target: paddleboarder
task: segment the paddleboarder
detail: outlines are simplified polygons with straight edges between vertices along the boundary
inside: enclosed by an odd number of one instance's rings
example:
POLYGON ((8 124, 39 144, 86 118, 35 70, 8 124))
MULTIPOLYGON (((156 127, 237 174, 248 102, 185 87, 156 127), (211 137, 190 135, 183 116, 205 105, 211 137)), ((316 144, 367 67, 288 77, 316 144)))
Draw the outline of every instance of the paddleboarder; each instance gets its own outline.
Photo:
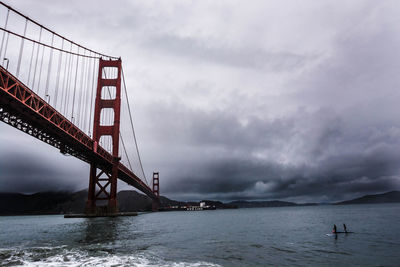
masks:
POLYGON ((346 224, 343 224, 344 232, 347 233, 348 233, 347 230, 346 224))
POLYGON ((335 224, 334 225, 332 233, 336 234, 337 232, 337 228, 335 224))

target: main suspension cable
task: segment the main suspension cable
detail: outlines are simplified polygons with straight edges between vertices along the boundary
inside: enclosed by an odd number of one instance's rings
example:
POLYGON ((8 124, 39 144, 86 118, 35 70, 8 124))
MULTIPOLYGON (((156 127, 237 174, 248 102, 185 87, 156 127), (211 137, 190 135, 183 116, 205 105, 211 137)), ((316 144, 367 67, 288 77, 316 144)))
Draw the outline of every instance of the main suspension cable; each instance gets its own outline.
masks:
POLYGON ((134 128, 134 126, 131 111, 128 97, 126 84, 124 76, 124 74, 122 66, 121 67, 122 77, 127 104, 129 116, 130 118, 131 126, 135 143, 136 148, 138 156, 138 158, 141 169, 142 172, 146 182, 148 185, 148 183, 144 170, 140 155, 139 151, 138 144, 134 128))
POLYGON ((40 27, 42 30, 42 28, 58 37, 63 39, 72 44, 85 50, 92 52, 100 57, 104 57, 112 59, 119 59, 116 57, 107 55, 97 52, 78 44, 67 38, 53 31, 41 24, 25 15, 8 5, 2 2, 0 2, 0 4, 4 6, 9 10, 10 10, 26 19, 40 27))
MULTIPOLYGON (((56 47, 52 45, 46 44, 40 41, 37 41, 28 37, 24 36, 9 30, 0 27, 0 31, 1 30, 5 33, 13 35, 20 38, 42 46, 46 47, 63 52, 77 56, 81 57, 92 58, 101 58, 101 56, 90 56, 73 52, 68 51, 61 48, 56 47)), ((73 44, 72 42, 71 44, 73 44)))

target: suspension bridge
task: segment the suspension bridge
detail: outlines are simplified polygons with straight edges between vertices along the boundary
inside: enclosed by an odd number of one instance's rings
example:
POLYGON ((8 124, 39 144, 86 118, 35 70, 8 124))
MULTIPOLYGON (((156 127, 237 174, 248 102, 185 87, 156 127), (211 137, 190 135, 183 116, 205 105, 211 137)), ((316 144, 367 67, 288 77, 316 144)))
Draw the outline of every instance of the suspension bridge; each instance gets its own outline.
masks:
POLYGON ((90 164, 88 197, 85 214, 97 216, 112 215, 118 213, 117 195, 117 178, 143 192, 153 200, 153 210, 157 210, 159 202, 159 174, 155 172, 150 185, 147 181, 140 156, 133 122, 130 103, 121 58, 102 54, 81 45, 53 31, 4 3, 0 1, 0 34, 1 38, 0 53, 0 120, 9 125, 60 150, 63 154, 73 156, 90 164))

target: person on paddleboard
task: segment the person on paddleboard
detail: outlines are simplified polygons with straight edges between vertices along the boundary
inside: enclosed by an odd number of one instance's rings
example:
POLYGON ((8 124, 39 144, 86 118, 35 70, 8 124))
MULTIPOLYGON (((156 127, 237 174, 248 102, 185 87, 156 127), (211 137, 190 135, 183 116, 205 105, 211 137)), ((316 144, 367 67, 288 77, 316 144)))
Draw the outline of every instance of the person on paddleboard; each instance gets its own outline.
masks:
POLYGON ((346 224, 343 224, 344 232, 347 233, 348 233, 347 230, 346 224))
POLYGON ((337 232, 337 228, 335 224, 334 225, 332 233, 336 234, 337 232))

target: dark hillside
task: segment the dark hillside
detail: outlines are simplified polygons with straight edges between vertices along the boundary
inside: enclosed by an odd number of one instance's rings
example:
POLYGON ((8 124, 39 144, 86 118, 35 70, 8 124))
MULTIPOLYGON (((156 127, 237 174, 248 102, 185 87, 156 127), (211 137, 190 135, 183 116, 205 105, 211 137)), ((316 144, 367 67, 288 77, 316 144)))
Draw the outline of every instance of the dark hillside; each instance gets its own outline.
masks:
POLYGON ((387 193, 372 195, 366 195, 362 197, 346 201, 335 203, 336 205, 357 204, 368 204, 389 203, 395 203, 400 202, 400 191, 392 191, 387 193))

